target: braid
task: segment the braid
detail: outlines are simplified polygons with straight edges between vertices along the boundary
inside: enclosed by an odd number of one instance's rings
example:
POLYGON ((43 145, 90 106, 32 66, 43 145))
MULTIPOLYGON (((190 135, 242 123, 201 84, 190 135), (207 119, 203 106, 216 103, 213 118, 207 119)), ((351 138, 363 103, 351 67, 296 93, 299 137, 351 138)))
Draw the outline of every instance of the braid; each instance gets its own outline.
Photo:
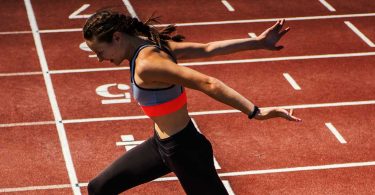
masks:
POLYGON ((158 20, 160 16, 154 18, 154 14, 144 23, 136 18, 134 18, 128 15, 125 15, 119 12, 115 12, 108 10, 102 10, 97 12, 93 15, 88 18, 83 28, 83 35, 85 39, 90 40, 96 38, 101 41, 111 42, 112 40, 113 33, 117 31, 125 33, 134 36, 144 36, 157 45, 161 47, 165 44, 167 40, 172 40, 177 42, 181 42, 185 37, 181 35, 170 36, 170 34, 177 30, 175 25, 169 25, 159 31, 152 25, 159 22, 158 20))

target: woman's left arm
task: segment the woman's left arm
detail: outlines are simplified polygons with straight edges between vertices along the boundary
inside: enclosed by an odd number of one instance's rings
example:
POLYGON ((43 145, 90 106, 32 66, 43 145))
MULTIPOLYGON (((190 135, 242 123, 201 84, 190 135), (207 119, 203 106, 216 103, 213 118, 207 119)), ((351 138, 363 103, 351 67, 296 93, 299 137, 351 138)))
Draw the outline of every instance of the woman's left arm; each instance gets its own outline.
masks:
POLYGON ((237 52, 242 51, 259 49, 278 50, 282 49, 284 46, 276 46, 276 44, 290 29, 289 27, 283 30, 281 30, 285 22, 284 18, 283 20, 278 21, 272 26, 266 30, 258 36, 253 38, 233 39, 227 40, 217 41, 206 43, 182 42, 176 42, 170 41, 168 42, 169 46, 178 59, 184 59, 201 58, 214 56, 219 55, 223 55, 237 52))

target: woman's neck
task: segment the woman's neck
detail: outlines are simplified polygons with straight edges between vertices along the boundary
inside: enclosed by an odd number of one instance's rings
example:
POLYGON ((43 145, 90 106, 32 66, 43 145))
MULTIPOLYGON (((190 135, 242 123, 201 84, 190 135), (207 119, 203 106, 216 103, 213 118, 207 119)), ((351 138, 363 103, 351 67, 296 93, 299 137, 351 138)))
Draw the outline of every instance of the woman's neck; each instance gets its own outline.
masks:
POLYGON ((130 40, 128 48, 129 48, 128 51, 129 51, 125 57, 128 61, 130 61, 138 48, 142 45, 146 44, 147 43, 151 43, 147 38, 139 37, 135 37, 133 36, 130 40))

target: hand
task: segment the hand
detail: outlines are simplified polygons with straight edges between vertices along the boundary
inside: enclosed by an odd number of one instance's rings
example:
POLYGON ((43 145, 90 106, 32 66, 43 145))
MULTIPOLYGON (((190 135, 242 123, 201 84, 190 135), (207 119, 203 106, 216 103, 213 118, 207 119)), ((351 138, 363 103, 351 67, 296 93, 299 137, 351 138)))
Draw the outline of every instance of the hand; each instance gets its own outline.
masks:
POLYGON ((285 21, 285 19, 281 19, 283 20, 278 20, 274 25, 266 30, 261 34, 258 37, 258 39, 262 44, 265 49, 274 50, 280 50, 284 47, 282 46, 275 46, 275 45, 280 39, 283 36, 290 30, 290 26, 285 29, 281 31, 280 31, 282 28, 285 21))
POLYGON ((293 113, 293 109, 290 109, 290 110, 289 114, 288 111, 282 108, 259 108, 260 111, 254 117, 255 119, 260 120, 264 120, 272 118, 279 117, 284 118, 290 121, 301 122, 302 122, 302 119, 299 118, 292 115, 293 113))

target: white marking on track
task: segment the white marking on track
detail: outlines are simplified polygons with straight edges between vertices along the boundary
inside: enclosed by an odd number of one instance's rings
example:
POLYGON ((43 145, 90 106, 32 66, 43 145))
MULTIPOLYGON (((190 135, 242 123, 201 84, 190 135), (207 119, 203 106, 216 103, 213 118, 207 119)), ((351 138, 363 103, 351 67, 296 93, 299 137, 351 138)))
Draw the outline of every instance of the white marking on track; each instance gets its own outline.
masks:
MULTIPOLYGON (((193 66, 227 64, 249 63, 262 62, 282 61, 293 60, 300 60, 315 59, 336 58, 353 57, 370 56, 374 56, 375 52, 362 52, 360 53, 354 53, 332 54, 313 55, 305 56, 289 56, 285 57, 265 58, 252 59, 234 60, 213 61, 199 62, 194 62, 180 63, 177 65, 186 66, 193 66)), ((100 68, 78 69, 56 70, 50 70, 48 73, 53 74, 78 73, 87 72, 110 71, 123 70, 129 70, 129 67, 110 67, 108 68, 100 68)), ((27 75, 42 74, 42 72, 21 72, 19 73, 1 73, 0 76, 19 76, 16 74, 23 75, 27 75)))
POLYGON ((110 67, 108 68, 99 68, 83 69, 76 69, 60 70, 52 70, 51 69, 50 74, 58 74, 73 73, 77 73, 90 72, 107 71, 125 70, 127 70, 129 69, 129 67, 110 67))
POLYGON ((22 76, 37 75, 42 75, 42 72, 20 72, 16 73, 0 73, 0 77, 16 76, 22 76))
MULTIPOLYGON (((375 52, 363 52, 359 53, 354 53, 332 54, 313 55, 303 56, 289 56, 285 57, 263 58, 252 59, 232 60, 214 61, 194 62, 180 63, 177 65, 186 66, 200 66, 209 65, 232 64, 246 63, 267 62, 277 61, 300 60, 317 59, 334 58, 354 57, 369 56, 374 56, 375 52)), ((53 74, 77 73, 86 72, 109 71, 122 70, 129 70, 129 67, 110 67, 108 68, 101 68, 79 69, 56 70, 52 70, 48 73, 53 74)), ((12 77, 14 73, 2 73, 0 76, 8 76, 8 74, 12 77)), ((27 72, 20 74, 28 74, 27 72)), ((30 74, 36 73, 35 71, 30 74)))
MULTIPOLYGON (((299 105, 281 106, 274 106, 271 108, 297 109, 313 108, 334 107, 345 106, 366 105, 370 105, 375 104, 375 100, 369 100, 368 101, 364 101, 342 102, 330 103, 308 104, 299 105)), ((105 121, 128 120, 144 119, 146 119, 150 118, 146 115, 137 115, 139 116, 135 116, 113 117, 96 118, 80 119, 75 119, 63 120, 63 124, 74 123, 94 122, 105 121)), ((240 113, 242 111, 236 110, 214 110, 212 111, 188 112, 191 117, 192 116, 204 115, 217 114, 240 113)), ((272 107, 264 107, 266 108, 270 108, 272 107)))
POLYGON ((255 33, 248 33, 249 37, 253 38, 257 37, 255 33))
POLYGON ((50 102, 54 117, 62 150, 63 155, 69 178, 70 182, 74 195, 81 195, 80 188, 75 185, 78 184, 78 181, 71 156, 68 141, 66 135, 64 126, 62 122, 61 123, 62 119, 57 102, 50 75, 48 72, 48 66, 45 55, 40 36, 38 32, 38 27, 33 9, 32 7, 31 0, 24 0, 28 18, 32 32, 40 64, 42 69, 43 75, 47 90, 48 97, 50 102))
POLYGON ((236 11, 235 10, 228 1, 224 0, 221 1, 228 10, 228 11, 232 12, 236 11))
MULTIPOLYGON (((273 18, 269 19, 259 19, 239 20, 234 20, 220 21, 202 22, 182 23, 177 23, 176 26, 192 26, 211 25, 232 24, 247 23, 251 23, 270 22, 274 22, 279 20, 281 18, 273 18)), ((312 20, 329 19, 346 18, 367 17, 371 16, 375 16, 375 13, 363 13, 359 14, 352 14, 334 15, 314 16, 294 17, 283 18, 287 21, 297 21, 312 20)), ((162 24, 158 25, 155 25, 155 27, 164 27, 170 25, 168 24, 162 24)))
MULTIPOLYGON (((367 162, 360 162, 348 163, 336 164, 320 165, 314 166, 294 167, 286 168, 270 169, 260 170, 242 171, 222 173, 218 173, 220 177, 228 177, 243 176, 250 175, 271 174, 275 173, 296 172, 306 171, 323 170, 336 169, 360 167, 375 166, 375 161, 371 161, 367 162)), ((7 188, 0 188, 0 192, 7 192, 24 191, 40 189, 50 189, 65 188, 69 188, 71 184, 62 184, 60 185, 52 185, 38 186, 7 188)), ((157 182, 172 181, 176 181, 179 179, 176 177, 162 177, 154 180, 152 180, 157 182)), ((81 187, 85 187, 89 184, 86 182, 84 183, 79 183, 78 186, 81 187)))
MULTIPOLYGON (((342 102, 330 103, 308 104, 299 105, 279 106, 274 106, 271 108, 297 109, 316 108, 333 107, 348 106, 367 105, 371 105, 375 104, 375 100, 369 100, 367 101, 362 101, 342 102)), ((108 121, 129 120, 148 119, 149 117, 145 115, 140 115, 138 116, 134 116, 112 117, 95 118, 77 119, 71 119, 61 121, 65 124, 74 123, 97 122, 108 121)), ((236 110, 214 110, 210 111, 190 112, 189 115, 192 116, 206 115, 215 114, 222 114, 239 113, 242 111, 236 110)), ((4 124, 0 124, 0 129, 1 127, 16 126, 40 125, 54 124, 54 121, 47 121, 43 122, 18 123, 4 124)), ((263 107, 266 108, 270 108, 272 107, 263 107)))
POLYGON ((337 9, 333 8, 334 7, 330 5, 327 1, 323 0, 319 0, 321 4, 322 3, 329 11, 333 12, 337 11, 335 10, 337 9))
POLYGON ((289 83, 295 90, 301 90, 301 88, 297 83, 290 75, 291 74, 285 73, 283 73, 283 75, 285 78, 289 83))
POLYGON ((207 65, 228 64, 248 63, 261 62, 281 61, 294 60, 299 60, 316 59, 337 58, 348 57, 369 56, 374 56, 375 52, 362 52, 360 53, 353 53, 333 54, 312 55, 300 56, 291 56, 283 57, 263 58, 251 59, 231 60, 215 61, 195 62, 179 63, 179 65, 186 66, 198 66, 207 65))
POLYGON ((82 31, 82 28, 72 28, 70 29, 52 29, 40 30, 39 33, 54 33, 69 32, 78 32, 82 31))
POLYGON ((129 0, 123 0, 123 2, 128 11, 131 15, 131 16, 137 18, 138 20, 138 17, 134 9, 129 0))
MULTIPOLYGON (((270 18, 268 19, 259 19, 239 20, 217 21, 204 22, 184 23, 177 23, 176 26, 191 26, 212 25, 230 24, 249 23, 273 22, 277 21, 281 18, 270 18)), ((316 16, 294 17, 285 17, 286 21, 293 21, 314 20, 331 19, 348 18, 367 17, 371 17, 375 16, 375 13, 360 13, 358 14, 353 14, 331 15, 316 16)), ((77 32, 82 31, 82 28, 72 28, 70 29, 48 29, 40 30, 39 33, 50 33, 71 32, 77 32)), ((9 34, 27 33, 31 33, 31 31, 14 31, 12 32, 0 32, 0 36, 2 33, 9 34)), ((171 24, 158 24, 160 25, 155 25, 155 27, 164 27, 169 25, 171 24)))
POLYGON ((222 182, 224 185, 229 195, 235 195, 234 191, 233 190, 230 185, 229 181, 227 180, 222 180, 222 182))
POLYGON ((88 18, 93 14, 85 15, 78 15, 82 12, 87 9, 90 5, 91 4, 85 4, 83 5, 78 9, 75 11, 70 15, 69 16, 68 18, 71 19, 83 19, 88 18))
POLYGON ((327 127, 334 135, 339 141, 341 144, 345 144, 347 143, 345 139, 343 137, 338 131, 332 124, 333 123, 328 122, 330 123, 325 123, 325 124, 327 127))
POLYGON ((8 127, 25 126, 29 126, 40 125, 48 125, 55 124, 55 121, 42 121, 38 122, 28 122, 14 123, 4 124, 0 124, 0 126, 1 128, 8 127))
POLYGON ((355 33, 366 43, 371 47, 375 47, 375 44, 368 38, 357 28, 349 21, 345 21, 344 23, 355 33))
POLYGON ((33 32, 30 31, 11 31, 7 32, 0 32, 0 35, 4 35, 15 34, 29 34, 33 32))
POLYGON ((69 184, 61 184, 59 185, 54 185, 36 186, 23 187, 11 188, 4 188, 0 189, 0 193, 7 192, 14 192, 27 191, 44 190, 56 189, 67 188, 71 187, 71 185, 69 184))

